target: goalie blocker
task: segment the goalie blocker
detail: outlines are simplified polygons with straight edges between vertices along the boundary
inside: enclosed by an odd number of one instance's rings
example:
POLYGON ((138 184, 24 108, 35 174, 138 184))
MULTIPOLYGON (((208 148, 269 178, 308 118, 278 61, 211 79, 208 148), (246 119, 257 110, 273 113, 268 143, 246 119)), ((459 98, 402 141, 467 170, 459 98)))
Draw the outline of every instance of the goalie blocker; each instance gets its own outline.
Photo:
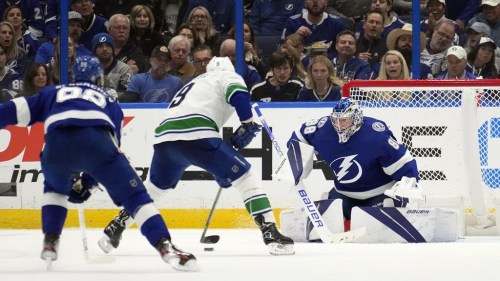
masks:
MULTIPOLYGON (((434 242, 453 242, 458 239, 459 227, 458 212, 453 209, 437 208, 421 209, 386 207, 353 207, 351 215, 351 228, 367 227, 365 235, 354 240, 358 243, 411 243, 434 242)), ((297 242, 316 242, 320 240, 310 221, 301 209, 295 209, 282 211, 280 217, 282 233, 297 242)), ((332 200, 328 199, 315 202, 329 230, 333 233, 340 233, 344 231, 344 225, 342 209, 342 200, 332 200)))

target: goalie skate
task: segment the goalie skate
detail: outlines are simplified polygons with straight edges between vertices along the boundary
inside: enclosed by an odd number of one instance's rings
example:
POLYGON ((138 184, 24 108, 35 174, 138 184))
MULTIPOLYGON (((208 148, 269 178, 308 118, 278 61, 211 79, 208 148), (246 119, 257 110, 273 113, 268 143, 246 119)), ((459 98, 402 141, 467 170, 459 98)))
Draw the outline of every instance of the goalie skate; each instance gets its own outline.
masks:
POLYGON ((123 232, 126 228, 126 220, 130 219, 130 215, 126 211, 122 209, 119 213, 108 225, 104 230, 104 235, 98 242, 99 247, 106 253, 110 253, 114 249, 118 247, 123 232))
POLYGON ((261 214, 255 217, 256 224, 257 222, 263 235, 264 242, 268 247, 269 251, 271 255, 294 255, 295 253, 293 245, 294 245, 294 241, 292 239, 281 234, 276 227, 276 223, 269 223, 265 222, 264 218, 261 214))
POLYGON ((167 238, 162 238, 155 247, 158 251, 163 260, 170 265, 175 269, 181 271, 195 271, 198 269, 196 259, 191 253, 184 252, 171 243, 167 238))

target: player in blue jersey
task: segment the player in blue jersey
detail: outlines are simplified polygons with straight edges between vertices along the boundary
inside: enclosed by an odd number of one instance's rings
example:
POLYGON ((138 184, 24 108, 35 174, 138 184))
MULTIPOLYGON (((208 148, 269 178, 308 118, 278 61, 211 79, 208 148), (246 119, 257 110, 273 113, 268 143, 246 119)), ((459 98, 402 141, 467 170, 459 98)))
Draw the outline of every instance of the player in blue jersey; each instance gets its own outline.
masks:
POLYGON ((317 154, 328 164, 335 174, 334 187, 329 193, 328 199, 342 199, 344 217, 349 221, 352 207, 361 206, 382 207, 385 199, 393 198, 394 207, 404 207, 410 201, 423 200, 423 195, 417 184, 419 178, 416 161, 410 154, 405 147, 398 143, 393 134, 383 121, 364 116, 357 102, 347 98, 342 98, 335 106, 331 115, 308 121, 295 131, 288 142, 297 141, 313 146, 317 154))
POLYGON ((90 197, 92 188, 97 185, 96 181, 100 182, 107 190, 114 203, 125 208, 134 217, 142 233, 157 250, 164 261, 179 270, 196 270, 196 260, 193 255, 180 250, 170 242, 171 237, 166 225, 141 181, 127 159, 119 150, 123 112, 113 98, 103 89, 97 85, 102 80, 103 72, 96 57, 83 56, 76 59, 73 69, 73 76, 75 83, 63 85, 45 87, 35 96, 17 98, 0 105, 0 129, 8 125, 29 126, 38 122, 43 122, 45 131, 45 144, 41 158, 41 166, 45 178, 42 210, 42 229, 45 236, 41 257, 49 262, 57 259, 59 240, 67 214, 67 202, 82 203, 90 197), (74 176, 83 172, 80 190, 73 188, 74 176))

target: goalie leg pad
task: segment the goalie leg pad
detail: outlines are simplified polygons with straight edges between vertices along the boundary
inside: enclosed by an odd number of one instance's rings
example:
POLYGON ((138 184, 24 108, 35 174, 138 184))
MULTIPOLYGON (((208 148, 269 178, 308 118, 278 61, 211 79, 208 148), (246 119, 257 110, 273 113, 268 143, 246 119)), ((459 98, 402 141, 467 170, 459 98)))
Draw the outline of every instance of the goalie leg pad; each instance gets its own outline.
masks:
MULTIPOLYGON (((288 210, 281 211, 280 218, 282 234, 291 238, 296 242, 316 242, 317 240, 322 241, 309 218, 301 208, 288 210)), ((316 201, 315 203, 318 210, 322 216, 327 228, 333 233, 340 233, 344 232, 344 220, 342 208, 342 202, 341 198, 336 200, 324 200, 316 201)))
POLYGON ((365 226, 367 230, 366 234, 362 237, 356 240, 356 242, 365 243, 411 243, 434 242, 452 242, 458 240, 458 231, 459 227, 458 220, 458 212, 452 209, 436 208, 424 209, 390 208, 354 207, 352 210, 352 218, 351 223, 353 228, 365 226))

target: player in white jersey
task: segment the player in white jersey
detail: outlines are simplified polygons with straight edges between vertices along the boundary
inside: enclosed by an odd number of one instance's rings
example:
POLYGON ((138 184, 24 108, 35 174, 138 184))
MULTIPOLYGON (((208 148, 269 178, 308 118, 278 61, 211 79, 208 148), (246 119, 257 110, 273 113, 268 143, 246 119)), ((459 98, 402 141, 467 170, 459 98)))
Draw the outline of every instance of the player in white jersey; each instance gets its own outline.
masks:
MULTIPOLYGON (((293 240, 284 236, 278 231, 270 204, 261 182, 252 171, 250 163, 234 148, 242 148, 249 144, 260 130, 260 125, 254 124, 250 103, 250 95, 241 76, 236 73, 228 57, 214 57, 207 66, 207 73, 200 75, 177 92, 165 114, 165 118, 155 130, 155 139, 154 152, 150 172, 150 180, 153 186, 148 191, 154 198, 166 189, 175 188, 186 168, 192 165, 200 167, 213 174, 220 185, 226 188, 232 185, 240 192, 247 211, 251 214, 262 232, 265 243, 272 255, 294 255, 293 240), (222 139, 219 131, 235 110, 242 124, 231 137, 231 146, 222 139)), ((118 246, 122 231, 131 223, 128 214, 122 210, 118 215, 104 230, 105 234, 98 244, 107 253, 118 246)))

